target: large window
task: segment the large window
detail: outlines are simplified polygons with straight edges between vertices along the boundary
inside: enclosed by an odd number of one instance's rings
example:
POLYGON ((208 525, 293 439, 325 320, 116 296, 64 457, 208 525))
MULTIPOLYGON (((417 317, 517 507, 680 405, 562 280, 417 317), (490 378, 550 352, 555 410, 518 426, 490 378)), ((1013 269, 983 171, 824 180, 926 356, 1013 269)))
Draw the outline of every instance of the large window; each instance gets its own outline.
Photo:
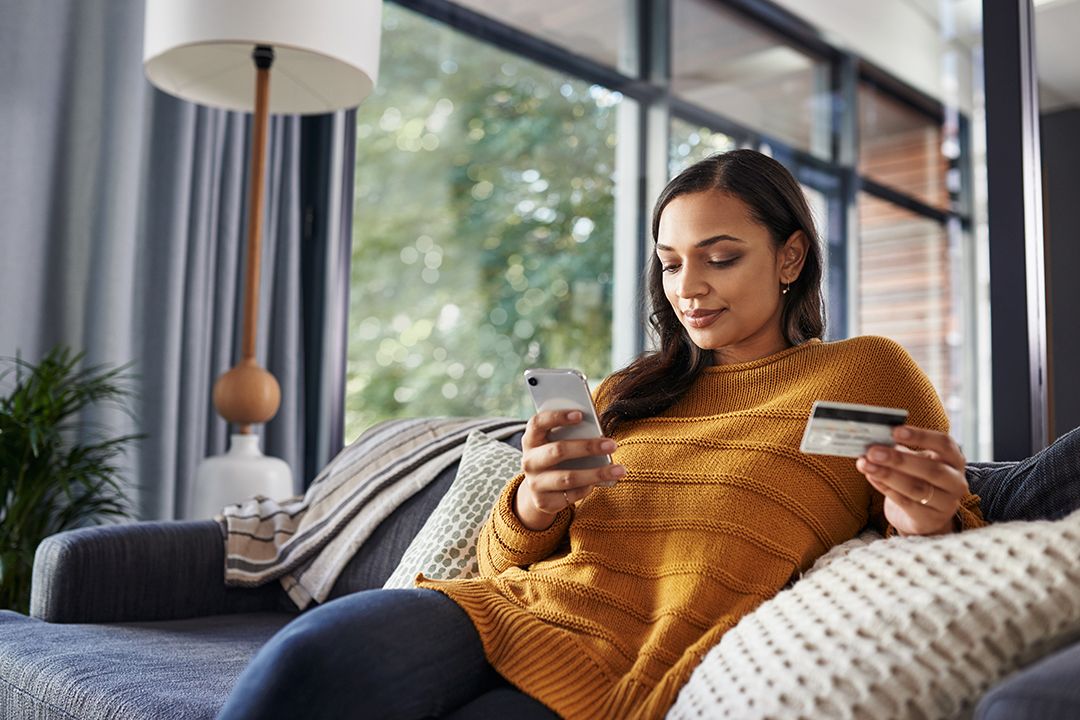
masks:
MULTIPOLYGON (((648 345, 640 278, 651 249, 649 214, 658 192, 674 173, 711 154, 745 146, 771 154, 793 171, 807 195, 823 241, 829 340, 870 332, 890 336, 905 346, 936 384, 959 438, 972 448, 980 394, 974 391, 973 239, 977 234, 967 119, 973 106, 955 103, 958 85, 950 80, 936 96, 903 77, 910 64, 871 64, 877 46, 814 28, 818 15, 796 0, 761 3, 714 0, 556 0, 548 3, 507 3, 490 0, 396 0, 385 5, 381 75, 377 91, 359 108, 346 433, 349 440, 376 420, 409 415, 529 415, 520 373, 529 366, 577 366, 596 382, 648 345)), ((933 37, 919 52, 947 48, 942 70, 963 66, 963 42, 933 37)), ((843 14, 824 13, 843 27, 843 14)))
POLYGON ((520 374, 529 366, 574 366, 597 378, 610 371, 612 239, 617 94, 504 52, 399 6, 385 5, 381 75, 378 89, 359 109, 346 435, 350 439, 377 420, 410 415, 522 415, 528 412, 520 374))

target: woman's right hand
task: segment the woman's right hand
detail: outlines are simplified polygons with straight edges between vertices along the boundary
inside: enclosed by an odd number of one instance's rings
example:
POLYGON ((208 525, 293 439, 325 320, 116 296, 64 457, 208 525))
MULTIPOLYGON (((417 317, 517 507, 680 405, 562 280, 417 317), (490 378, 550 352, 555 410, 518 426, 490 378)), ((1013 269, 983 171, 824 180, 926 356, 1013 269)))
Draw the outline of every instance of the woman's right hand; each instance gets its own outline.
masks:
POLYGON ((616 443, 608 438, 551 441, 548 434, 555 428, 573 425, 582 421, 583 413, 576 411, 540 411, 529 420, 522 439, 524 481, 519 485, 515 499, 515 511, 522 523, 531 530, 540 531, 550 528, 557 513, 590 493, 596 484, 617 480, 627 473, 622 465, 612 464, 599 468, 575 470, 561 469, 554 467, 564 461, 584 457, 609 454, 615 450, 616 443))

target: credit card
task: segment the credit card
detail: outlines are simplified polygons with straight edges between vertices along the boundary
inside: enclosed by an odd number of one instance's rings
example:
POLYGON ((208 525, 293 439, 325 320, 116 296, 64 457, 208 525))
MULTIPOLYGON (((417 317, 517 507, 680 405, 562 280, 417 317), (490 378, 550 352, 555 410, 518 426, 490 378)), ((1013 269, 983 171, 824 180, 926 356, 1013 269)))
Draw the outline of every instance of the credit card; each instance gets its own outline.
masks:
POLYGON ((892 436, 892 429, 907 422, 908 410, 885 407, 825 401, 814 401, 799 449, 804 453, 851 457, 860 457, 872 444, 895 446, 892 436))

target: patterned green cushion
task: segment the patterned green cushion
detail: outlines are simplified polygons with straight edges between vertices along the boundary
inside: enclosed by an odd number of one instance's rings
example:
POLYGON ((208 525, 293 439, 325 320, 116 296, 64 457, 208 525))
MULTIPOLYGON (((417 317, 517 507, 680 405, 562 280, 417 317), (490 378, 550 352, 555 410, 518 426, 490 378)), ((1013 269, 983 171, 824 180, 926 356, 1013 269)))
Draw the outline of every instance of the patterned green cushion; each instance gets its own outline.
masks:
POLYGON ((486 521, 503 487, 521 470, 521 451, 475 430, 469 435, 455 480, 407 549, 398 565, 385 584, 384 588, 412 588, 418 572, 432 579, 471 578, 478 573, 476 542, 480 529, 486 521))

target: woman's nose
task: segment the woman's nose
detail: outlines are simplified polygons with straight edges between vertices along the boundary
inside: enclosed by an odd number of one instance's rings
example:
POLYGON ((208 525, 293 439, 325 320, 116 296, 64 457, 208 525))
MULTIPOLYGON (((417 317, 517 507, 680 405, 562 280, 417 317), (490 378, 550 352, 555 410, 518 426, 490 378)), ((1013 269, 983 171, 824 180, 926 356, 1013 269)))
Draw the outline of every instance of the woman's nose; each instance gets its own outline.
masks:
POLYGON ((697 297, 708 292, 708 285, 704 281, 700 274, 694 269, 684 266, 678 277, 676 292, 680 298, 688 298, 697 297))

